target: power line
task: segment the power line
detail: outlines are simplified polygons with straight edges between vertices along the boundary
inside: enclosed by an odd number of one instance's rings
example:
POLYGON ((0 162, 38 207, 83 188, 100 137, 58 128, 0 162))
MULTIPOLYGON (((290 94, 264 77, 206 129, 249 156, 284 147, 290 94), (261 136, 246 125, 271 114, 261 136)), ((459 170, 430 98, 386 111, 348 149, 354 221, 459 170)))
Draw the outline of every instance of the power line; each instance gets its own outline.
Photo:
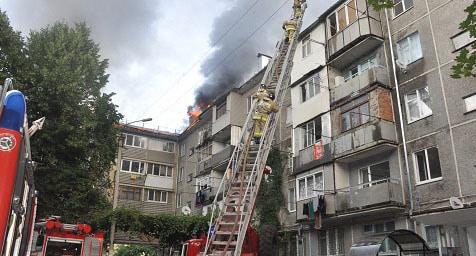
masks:
MULTIPOLYGON (((205 53, 201 55, 201 57, 188 69, 177 79, 167 91, 166 93, 162 94, 162 96, 154 103, 148 108, 146 109, 150 109, 158 103, 166 94, 172 90, 169 89, 171 89, 176 85, 196 66, 202 62, 205 57, 207 57, 210 51, 234 28, 235 28, 238 23, 254 8, 259 1, 260 0, 256 0, 235 22, 214 42, 211 45, 205 53)), ((140 115, 144 114, 144 110, 140 115)))
MULTIPOLYGON (((275 12, 270 16, 259 26, 244 40, 235 48, 228 54, 216 65, 215 64, 214 68, 208 73, 211 74, 217 70, 228 58, 245 44, 250 39, 267 23, 284 7, 286 3, 290 1, 291 0, 285 0, 275 12)), ((174 102, 170 104, 163 110, 159 113, 159 115, 168 110, 177 103, 180 98, 179 96, 174 102)), ((194 89, 194 87, 189 88, 185 93, 185 94, 191 91, 191 89, 194 89)))

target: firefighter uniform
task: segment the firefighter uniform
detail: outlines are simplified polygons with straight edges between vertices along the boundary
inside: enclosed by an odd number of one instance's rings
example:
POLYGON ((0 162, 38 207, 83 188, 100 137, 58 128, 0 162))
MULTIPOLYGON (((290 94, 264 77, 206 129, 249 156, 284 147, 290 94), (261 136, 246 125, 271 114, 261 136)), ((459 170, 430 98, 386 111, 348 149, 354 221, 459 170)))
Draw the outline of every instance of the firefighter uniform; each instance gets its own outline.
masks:
POLYGON ((253 137, 255 140, 259 140, 262 137, 264 128, 268 119, 270 113, 279 111, 276 102, 270 98, 268 91, 264 89, 259 89, 254 96, 257 100, 256 105, 256 109, 253 117, 254 123, 254 130, 253 137))
POLYGON ((293 8, 294 12, 294 18, 298 18, 302 16, 302 5, 304 1, 300 0, 294 0, 293 8))
POLYGON ((297 24, 296 20, 292 19, 293 20, 288 20, 283 23, 283 29, 285 30, 286 34, 286 38, 289 42, 292 39, 295 33, 297 28, 297 24))

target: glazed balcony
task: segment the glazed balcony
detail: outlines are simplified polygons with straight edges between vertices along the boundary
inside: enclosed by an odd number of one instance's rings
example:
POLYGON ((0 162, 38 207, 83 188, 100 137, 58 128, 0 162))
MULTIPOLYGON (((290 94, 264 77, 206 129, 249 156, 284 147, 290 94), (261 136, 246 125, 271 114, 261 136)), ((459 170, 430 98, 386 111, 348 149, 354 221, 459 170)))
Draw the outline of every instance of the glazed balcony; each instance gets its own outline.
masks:
POLYGON ((331 89, 331 104, 338 103, 338 102, 359 94, 371 85, 378 84, 385 86, 389 85, 387 70, 384 66, 375 66, 346 81, 345 82, 343 77, 336 77, 336 86, 331 89))
POLYGON ((333 150, 334 158, 344 162, 347 161, 354 161, 363 157, 367 157, 371 154, 394 149, 396 146, 396 142, 395 123, 383 120, 371 120, 371 121, 349 131, 347 131, 335 137, 333 141, 333 150), (355 154, 357 153, 363 153, 361 154, 355 154))

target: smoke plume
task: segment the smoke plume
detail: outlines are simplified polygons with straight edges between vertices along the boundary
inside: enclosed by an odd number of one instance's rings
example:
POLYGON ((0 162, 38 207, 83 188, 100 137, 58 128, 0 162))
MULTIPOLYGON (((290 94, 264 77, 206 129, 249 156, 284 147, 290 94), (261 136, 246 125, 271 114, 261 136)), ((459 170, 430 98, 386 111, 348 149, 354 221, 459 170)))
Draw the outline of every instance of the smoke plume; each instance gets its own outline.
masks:
MULTIPOLYGON (((225 12, 214 21, 212 33, 210 35, 210 43, 214 45, 215 51, 201 66, 201 72, 206 77, 205 81, 196 91, 195 104, 199 106, 206 106, 215 98, 232 88, 238 86, 259 70, 257 52, 272 56, 277 42, 282 37, 282 22, 292 16, 292 0, 261 0, 255 4, 256 0, 237 0, 234 6, 225 12), (238 19, 246 13, 243 19, 237 23, 238 19)), ((336 0, 308 0, 308 8, 304 23, 305 27, 317 19, 317 15, 329 7, 336 0)))

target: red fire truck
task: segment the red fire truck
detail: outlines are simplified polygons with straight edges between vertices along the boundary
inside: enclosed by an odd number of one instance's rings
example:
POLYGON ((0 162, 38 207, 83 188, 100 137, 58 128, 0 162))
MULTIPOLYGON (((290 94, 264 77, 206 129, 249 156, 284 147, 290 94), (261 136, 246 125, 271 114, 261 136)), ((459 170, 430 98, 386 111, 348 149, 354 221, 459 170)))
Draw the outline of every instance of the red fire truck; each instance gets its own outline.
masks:
POLYGON ((31 247, 31 256, 102 256, 104 237, 104 233, 99 231, 99 232, 92 233, 92 228, 87 224, 66 224, 62 223, 59 217, 50 217, 43 221, 35 224, 35 225, 31 247))

